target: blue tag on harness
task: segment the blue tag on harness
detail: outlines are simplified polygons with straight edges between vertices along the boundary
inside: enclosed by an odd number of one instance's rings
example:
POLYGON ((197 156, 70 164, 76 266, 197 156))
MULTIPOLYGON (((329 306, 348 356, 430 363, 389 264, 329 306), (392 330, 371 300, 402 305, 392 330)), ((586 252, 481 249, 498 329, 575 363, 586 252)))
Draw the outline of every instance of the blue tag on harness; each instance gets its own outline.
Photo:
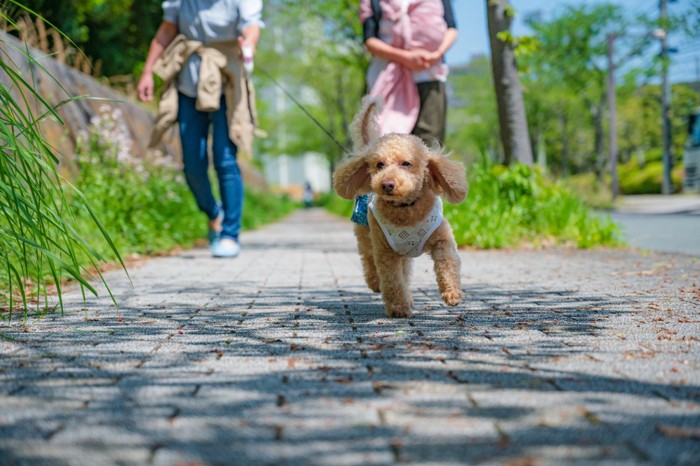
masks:
POLYGON ((369 195, 360 195, 355 198, 355 203, 351 219, 356 224, 364 226, 368 226, 368 221, 367 216, 369 200, 369 195))

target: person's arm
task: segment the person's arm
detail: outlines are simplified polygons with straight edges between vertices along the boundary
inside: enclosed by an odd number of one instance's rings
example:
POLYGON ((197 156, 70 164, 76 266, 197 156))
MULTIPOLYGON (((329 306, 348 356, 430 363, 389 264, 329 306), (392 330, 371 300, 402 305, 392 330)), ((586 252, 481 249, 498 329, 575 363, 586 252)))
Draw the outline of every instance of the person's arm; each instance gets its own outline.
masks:
POLYGON ((254 55, 259 40, 261 29, 264 25, 262 18, 262 14, 263 4, 262 0, 245 0, 238 3, 238 9, 239 17, 238 44, 241 48, 249 46, 254 55))
POLYGON ((458 36, 457 29, 453 28, 448 28, 438 49, 431 53, 427 59, 430 63, 430 67, 442 59, 444 55, 455 42, 458 36))
POLYGON ((150 45, 142 74, 139 80, 137 88, 139 99, 143 101, 149 101, 153 99, 154 86, 153 73, 153 65, 162 54, 163 52, 178 34, 178 26, 174 23, 163 21, 159 27, 150 45))
POLYGON ((237 38, 239 46, 242 48, 246 46, 251 48, 254 54, 259 40, 260 34, 260 27, 258 23, 253 23, 248 26, 241 31, 241 35, 237 38))
POLYGON ((430 53, 426 56, 426 60, 429 61, 431 67, 442 59, 444 55, 455 42, 458 36, 457 27, 452 6, 450 0, 442 0, 444 13, 444 18, 447 26, 447 30, 440 45, 436 51, 430 53))

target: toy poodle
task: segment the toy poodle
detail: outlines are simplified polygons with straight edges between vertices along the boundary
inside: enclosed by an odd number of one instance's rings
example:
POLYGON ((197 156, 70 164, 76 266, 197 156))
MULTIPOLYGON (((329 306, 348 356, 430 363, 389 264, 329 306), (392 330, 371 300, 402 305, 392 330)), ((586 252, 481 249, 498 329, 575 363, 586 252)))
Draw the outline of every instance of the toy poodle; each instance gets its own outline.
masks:
POLYGON ((368 193, 367 225, 354 225, 367 286, 375 292, 381 292, 387 315, 391 317, 410 317, 413 305, 410 283, 411 260, 425 252, 433 259, 439 290, 445 303, 454 307, 461 300, 460 268, 461 264, 451 227, 443 216, 441 196, 451 203, 461 203, 466 197, 468 189, 464 166, 445 157, 439 149, 429 147, 417 136, 394 133, 380 136, 377 121, 380 102, 366 97, 352 124, 352 134, 355 154, 341 163, 333 173, 333 187, 340 197, 351 199, 368 193))

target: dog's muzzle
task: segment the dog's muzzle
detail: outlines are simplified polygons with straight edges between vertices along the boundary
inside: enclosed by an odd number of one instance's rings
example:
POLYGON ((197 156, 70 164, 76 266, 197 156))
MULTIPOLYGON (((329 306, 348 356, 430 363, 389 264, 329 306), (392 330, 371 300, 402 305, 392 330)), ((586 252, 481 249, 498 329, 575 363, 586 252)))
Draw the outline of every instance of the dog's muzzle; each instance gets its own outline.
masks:
POLYGON ((384 181, 381 185, 382 189, 385 194, 392 194, 396 186, 394 181, 393 180, 389 180, 388 181, 384 181))

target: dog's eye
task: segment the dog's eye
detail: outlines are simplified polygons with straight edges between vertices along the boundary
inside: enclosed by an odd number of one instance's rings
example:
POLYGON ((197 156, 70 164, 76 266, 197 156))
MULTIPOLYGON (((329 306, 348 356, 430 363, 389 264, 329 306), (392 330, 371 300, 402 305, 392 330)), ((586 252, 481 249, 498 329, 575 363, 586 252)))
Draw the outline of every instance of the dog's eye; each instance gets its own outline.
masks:
POLYGON ((406 161, 405 161, 400 164, 404 167, 411 167, 412 164, 410 162, 406 161))
POLYGON ((379 169, 383 169, 385 165, 383 162, 378 162, 376 165, 377 168, 379 169))

